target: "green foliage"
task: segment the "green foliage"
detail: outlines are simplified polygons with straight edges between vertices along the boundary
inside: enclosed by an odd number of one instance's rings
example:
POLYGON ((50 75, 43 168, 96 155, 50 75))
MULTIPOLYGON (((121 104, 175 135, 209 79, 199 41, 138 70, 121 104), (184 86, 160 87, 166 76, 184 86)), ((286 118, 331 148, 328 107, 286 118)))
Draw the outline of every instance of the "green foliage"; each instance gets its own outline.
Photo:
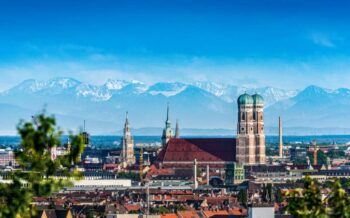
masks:
POLYGON ((333 159, 336 158, 344 158, 345 156, 345 152, 341 150, 333 150, 335 149, 331 150, 327 153, 327 156, 333 159))
POLYGON ((263 203, 264 202, 270 202, 274 201, 273 191, 272 184, 270 183, 266 184, 263 184, 262 187, 262 192, 261 194, 263 203))
POLYGON ((160 207, 159 208, 159 213, 162 214, 170 213, 170 210, 163 206, 162 206, 160 207))
POLYGON ((278 154, 278 148, 277 150, 275 146, 270 146, 268 147, 267 145, 266 150, 266 156, 277 156, 278 154))
POLYGON ((186 211, 186 208, 182 205, 176 205, 176 211, 186 211))
POLYGON ((135 181, 140 181, 140 175, 138 173, 128 172, 122 172, 118 173, 118 178, 129 179, 131 179, 135 181))
POLYGON ((308 178, 305 181, 305 188, 302 190, 297 190, 290 192, 292 193, 287 193, 288 203, 286 210, 294 217, 307 217, 311 218, 322 217, 327 217, 326 212, 323 201, 322 201, 320 189, 314 181, 308 178))
POLYGON ((279 203, 283 202, 283 195, 280 189, 278 189, 275 194, 275 200, 278 204, 279 203))
POLYGON ((53 153, 56 147, 60 146, 60 139, 62 135, 62 131, 58 130, 56 126, 56 122, 54 117, 47 116, 43 113, 36 116, 32 122, 27 122, 21 121, 17 128, 19 134, 21 138, 20 148, 15 154, 16 160, 19 165, 19 169, 9 173, 8 177, 10 178, 9 183, 0 183, 0 217, 35 217, 35 208, 32 208, 31 203, 34 196, 48 196, 53 193, 58 191, 66 186, 71 185, 72 179, 79 179, 80 174, 73 168, 74 164, 80 162, 80 156, 84 149, 83 139, 81 135, 70 135, 71 146, 65 155, 54 158, 53 153))
POLYGON ((332 191, 329 197, 327 202, 331 212, 329 213, 331 218, 349 218, 350 216, 350 201, 349 197, 343 188, 339 180, 334 180, 333 183, 332 187, 332 191))
POLYGON ((268 201, 273 202, 274 200, 273 190, 272 185, 271 183, 270 183, 266 185, 267 194, 268 198, 268 201))
POLYGON ((288 202, 286 209, 293 217, 307 217, 314 218, 318 217, 329 218, 346 218, 350 217, 350 200, 348 195, 342 187, 341 183, 338 179, 334 179, 331 187, 331 191, 329 195, 324 199, 322 199, 321 192, 318 184, 313 180, 307 177, 304 181, 305 187, 301 190, 294 190, 286 194, 286 198, 288 202))
POLYGON ((248 198, 247 194, 247 190, 242 189, 240 190, 239 191, 238 196, 238 200, 242 206, 247 206, 247 202, 248 198))
MULTIPOLYGON (((317 164, 320 165, 324 164, 325 166, 327 163, 327 157, 323 151, 322 150, 318 150, 317 153, 317 164)), ((308 152, 307 156, 308 155, 309 156, 311 164, 313 164, 314 156, 313 157, 313 152, 308 152)))

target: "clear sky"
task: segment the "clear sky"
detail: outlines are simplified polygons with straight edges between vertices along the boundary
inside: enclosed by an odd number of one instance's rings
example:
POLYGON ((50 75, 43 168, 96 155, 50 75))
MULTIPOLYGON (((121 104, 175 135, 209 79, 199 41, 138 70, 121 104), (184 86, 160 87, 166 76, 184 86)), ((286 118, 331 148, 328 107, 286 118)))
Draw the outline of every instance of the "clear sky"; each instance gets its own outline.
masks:
POLYGON ((61 76, 70 76, 86 82, 101 84, 108 78, 117 79, 134 79, 149 82, 206 80, 236 84, 260 86, 268 85, 283 88, 301 88, 313 84, 329 88, 346 87, 350 88, 350 1, 320 0, 186 0, 135 0, 115 1, 109 0, 0 0, 0 91, 5 89, 25 79, 45 79, 61 76))

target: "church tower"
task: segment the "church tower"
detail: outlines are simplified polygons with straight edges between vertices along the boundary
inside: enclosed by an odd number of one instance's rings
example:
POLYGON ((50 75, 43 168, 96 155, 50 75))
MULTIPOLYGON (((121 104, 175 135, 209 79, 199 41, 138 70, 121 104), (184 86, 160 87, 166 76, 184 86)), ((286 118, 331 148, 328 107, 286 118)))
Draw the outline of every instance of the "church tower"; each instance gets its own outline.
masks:
POLYGON ((265 144, 264 123, 264 101, 262 96, 257 94, 252 95, 253 101, 253 114, 254 130, 256 149, 256 164, 266 164, 265 149, 265 144))
POLYGON ((131 130, 129 125, 128 114, 127 112, 126 117, 126 119, 124 127, 124 133, 122 139, 122 148, 121 161, 124 167, 135 164, 134 146, 134 142, 133 138, 131 134, 131 130))
POLYGON ((256 94, 252 96, 244 94, 239 97, 237 102, 238 106, 238 117, 236 149, 236 159, 237 163, 242 164, 252 165, 257 164, 266 164, 265 149, 264 119, 264 101, 261 95, 256 94))
POLYGON ((173 132, 171 128, 171 124, 169 116, 169 103, 167 106, 167 116, 165 124, 165 127, 163 131, 162 140, 162 147, 164 148, 168 142, 173 136, 173 132))
POLYGON ((237 128, 236 157, 236 161, 240 164, 256 164, 256 151, 255 138, 254 129, 255 127, 253 117, 253 106, 254 102, 253 97, 245 93, 239 97, 237 101, 238 107, 238 121, 237 128))

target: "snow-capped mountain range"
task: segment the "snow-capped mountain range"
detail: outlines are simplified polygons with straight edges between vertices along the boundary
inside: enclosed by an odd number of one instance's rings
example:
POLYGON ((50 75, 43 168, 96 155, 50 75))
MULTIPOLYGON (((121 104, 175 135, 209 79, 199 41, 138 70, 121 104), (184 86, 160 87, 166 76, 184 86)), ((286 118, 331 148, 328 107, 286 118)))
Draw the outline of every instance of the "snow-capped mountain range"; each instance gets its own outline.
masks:
POLYGON ((83 97, 95 101, 108 101, 116 94, 121 91, 129 91, 133 94, 139 94, 162 95, 166 97, 169 97, 177 95, 186 89, 191 86, 199 88, 208 92, 216 96, 229 103, 235 101, 238 95, 245 92, 252 93, 261 93, 265 98, 267 105, 270 105, 278 101, 293 97, 297 94, 297 90, 284 90, 271 87, 257 88, 240 87, 232 85, 209 82, 196 82, 188 84, 178 82, 170 83, 157 83, 149 85, 139 81, 113 80, 111 79, 107 80, 105 84, 99 86, 81 82, 72 78, 56 78, 48 81, 26 80, 14 87, 2 93, 4 95, 16 93, 58 94, 64 92, 69 91, 77 97, 83 97))
POLYGON ((303 90, 287 90, 270 87, 244 87, 230 84, 201 81, 186 83, 175 82, 171 83, 161 82, 153 84, 147 84, 140 81, 108 80, 103 85, 95 85, 81 82, 72 78, 56 78, 46 81, 26 80, 10 89, 0 93, 0 124, 0 134, 9 133, 14 130, 19 119, 27 119, 45 107, 48 112, 56 115, 61 126, 67 129, 73 129, 80 126, 83 120, 87 120, 92 134, 109 134, 114 133, 123 126, 125 112, 129 111, 131 121, 134 127, 138 128, 145 127, 163 127, 166 105, 169 101, 171 109, 171 115, 174 123, 177 118, 182 126, 187 128, 210 129, 218 128, 235 130, 236 125, 236 100, 239 95, 245 92, 253 94, 258 93, 264 97, 266 105, 266 126, 276 127, 279 114, 283 116, 285 126, 290 127, 324 128, 331 127, 347 128, 350 119, 347 115, 350 104, 350 90, 345 88, 334 90, 329 90, 314 86, 310 86, 303 90))

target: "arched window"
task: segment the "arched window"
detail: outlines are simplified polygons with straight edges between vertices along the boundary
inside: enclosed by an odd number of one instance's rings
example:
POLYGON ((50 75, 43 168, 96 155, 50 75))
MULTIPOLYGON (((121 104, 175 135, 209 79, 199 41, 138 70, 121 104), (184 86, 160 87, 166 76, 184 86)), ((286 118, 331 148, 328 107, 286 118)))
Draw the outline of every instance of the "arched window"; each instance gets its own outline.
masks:
POLYGON ((245 120, 246 118, 245 113, 242 113, 242 120, 245 120))

